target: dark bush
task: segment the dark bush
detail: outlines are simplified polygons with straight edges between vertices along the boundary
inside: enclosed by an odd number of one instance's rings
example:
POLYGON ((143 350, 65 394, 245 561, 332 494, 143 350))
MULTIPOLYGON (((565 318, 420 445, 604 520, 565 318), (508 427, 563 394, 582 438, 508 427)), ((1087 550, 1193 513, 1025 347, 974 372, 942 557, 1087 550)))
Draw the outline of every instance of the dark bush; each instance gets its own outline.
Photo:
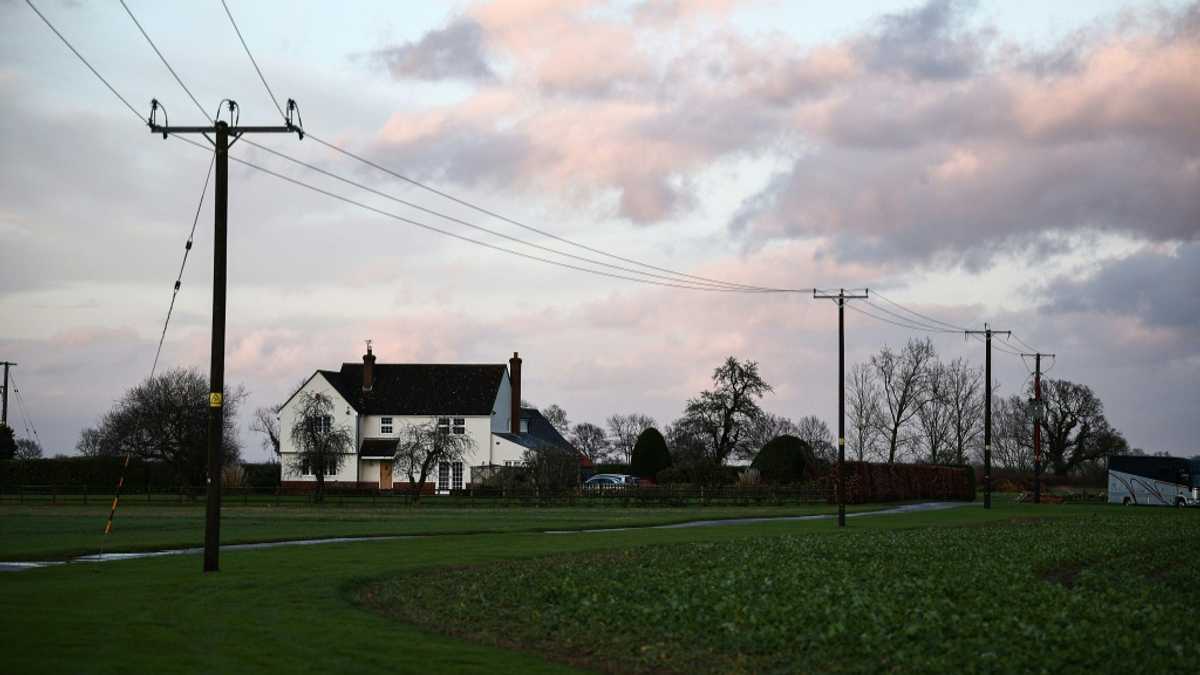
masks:
POLYGON ((640 478, 654 480, 660 471, 671 466, 671 458, 664 437, 656 428, 649 427, 639 435, 632 452, 630 470, 631 474, 640 478))
POLYGON ((603 473, 632 475, 631 472, 631 464, 615 463, 605 463, 603 464, 596 464, 594 467, 594 473, 599 474, 603 473))
MULTIPOLYGON (((970 467, 933 465, 870 463, 864 462, 846 462, 846 503, 856 503, 927 499, 959 500, 974 501, 974 469, 970 467)), ((832 487, 837 480, 834 472, 821 478, 832 487)), ((835 490, 829 489, 830 501, 836 501, 835 490)))
POLYGON ((736 483, 741 467, 722 466, 707 462, 698 462, 685 465, 669 467, 658 472, 654 479, 659 485, 682 484, 687 484, 703 486, 717 486, 732 485, 736 483))
POLYGON ((759 471, 763 481, 772 484, 789 484, 799 482, 808 478, 815 468, 815 455, 810 445, 800 438, 790 435, 782 435, 768 442, 756 455, 751 466, 759 471))
POLYGON ((279 486, 281 478, 280 473, 280 464, 276 463, 247 463, 242 465, 245 473, 245 479, 246 485, 256 488, 274 488, 279 486))

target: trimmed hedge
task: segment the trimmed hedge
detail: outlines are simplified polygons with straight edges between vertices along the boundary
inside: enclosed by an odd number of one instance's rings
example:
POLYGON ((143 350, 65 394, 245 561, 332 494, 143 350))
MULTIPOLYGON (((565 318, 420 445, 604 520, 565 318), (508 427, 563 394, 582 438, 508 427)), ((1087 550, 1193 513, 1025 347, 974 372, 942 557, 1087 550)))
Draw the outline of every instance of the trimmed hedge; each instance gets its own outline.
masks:
POLYGON ((759 471, 763 480, 771 484, 789 484, 802 481, 811 476, 815 466, 815 456, 810 445, 798 437, 790 435, 782 435, 767 442, 756 455, 751 466, 759 471))
MULTIPOLYGON (((75 457, 0 461, 0 486, 30 485, 87 485, 88 489, 101 492, 114 490, 122 473, 124 456, 104 456, 100 457, 75 457)), ((173 489, 180 487, 174 468, 166 463, 146 461, 133 457, 125 474, 125 488, 134 491, 173 489)), ((244 464, 246 483, 252 487, 277 487, 280 481, 278 464, 244 464)))
POLYGON ((653 427, 649 427, 640 434, 633 448, 630 467, 632 475, 645 479, 655 479, 659 472, 671 466, 672 462, 665 440, 661 433, 653 427))
MULTIPOLYGON (((846 503, 855 504, 859 503, 927 499, 940 499, 973 501, 975 497, 973 468, 935 465, 846 462, 846 503)), ((836 466, 833 471, 820 480, 830 483, 830 503, 836 502, 836 466)))

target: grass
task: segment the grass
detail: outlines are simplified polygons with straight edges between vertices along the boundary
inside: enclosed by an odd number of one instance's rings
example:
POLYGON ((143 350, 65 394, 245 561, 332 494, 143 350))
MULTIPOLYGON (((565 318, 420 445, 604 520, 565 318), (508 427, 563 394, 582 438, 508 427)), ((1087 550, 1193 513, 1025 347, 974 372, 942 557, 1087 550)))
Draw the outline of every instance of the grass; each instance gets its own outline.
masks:
MULTIPOLYGON (((635 507, 569 508, 440 508, 431 504, 415 507, 226 506, 223 510, 221 537, 223 544, 349 536, 422 535, 497 532, 534 532, 552 529, 577 529, 664 524, 711 518, 733 518, 831 513, 835 510, 827 505, 655 508, 635 507)), ((102 536, 110 505, 0 505, 0 561, 57 560, 97 552, 102 545, 106 551, 137 551, 202 545, 204 528, 204 506, 147 505, 135 503, 121 506, 111 536, 102 536)), ((873 510, 880 506, 850 506, 850 510, 873 510)))
POLYGON ((552 659, 612 671, 703 673, 746 672, 1166 672, 1191 669, 1200 658, 1192 617, 1200 601, 1200 581, 1193 544, 1200 539, 1200 520, 1194 512, 1110 509, 1084 518, 1018 520, 986 527, 858 530, 833 536, 795 535, 612 550, 402 574, 362 590, 359 600, 383 614, 448 635, 543 654, 552 659))
MULTIPOLYGON (((787 522, 732 527, 553 535, 524 532, 505 532, 224 553, 220 574, 201 575, 199 556, 162 558, 99 564, 73 564, 0 575, 0 633, 5 636, 4 667, 5 672, 242 672, 247 671, 432 673, 555 673, 572 671, 572 666, 528 645, 505 650, 483 641, 470 642, 448 634, 443 621, 425 628, 364 606, 364 589, 380 589, 402 578, 437 579, 447 567, 466 568, 567 555, 583 563, 614 549, 634 555, 695 545, 714 545, 721 551, 757 550, 761 542, 810 541, 815 545, 909 530, 982 525, 1010 518, 1049 513, 1073 520, 1112 511, 1102 506, 1035 507, 1000 503, 990 513, 973 506, 948 511, 854 519, 848 532, 838 532, 831 521, 787 522)), ((515 511, 495 513, 490 524, 482 513, 470 516, 486 528, 525 527, 538 514, 515 511)), ((4 543, 13 554, 28 554, 48 542, 26 536, 24 547, 9 543, 7 534, 4 543)), ((606 511, 575 516, 608 520, 604 524, 644 514, 606 511)), ((1092 640, 1107 639, 1119 620, 1111 617, 1108 625, 1092 627, 1092 640)), ((1138 525, 1171 521, 1174 511, 1152 511, 1138 525)), ((783 608, 793 612, 810 595, 778 597, 783 608)), ((165 517, 160 508, 129 513, 131 519, 165 517)), ((1016 612, 1022 599, 998 597, 994 601, 1016 612)), ((629 593, 626 600, 651 602, 653 595, 629 593)), ((512 627, 517 635, 533 617, 524 617, 512 627)), ((6 523, 14 513, 0 508, 0 522, 6 523)), ((328 511, 306 516, 320 521, 334 514, 328 511)), ((589 571, 599 581, 605 572, 598 567, 589 571)), ((590 589, 590 581, 574 590, 582 594, 590 589)), ((32 518, 56 518, 41 512, 32 518)))

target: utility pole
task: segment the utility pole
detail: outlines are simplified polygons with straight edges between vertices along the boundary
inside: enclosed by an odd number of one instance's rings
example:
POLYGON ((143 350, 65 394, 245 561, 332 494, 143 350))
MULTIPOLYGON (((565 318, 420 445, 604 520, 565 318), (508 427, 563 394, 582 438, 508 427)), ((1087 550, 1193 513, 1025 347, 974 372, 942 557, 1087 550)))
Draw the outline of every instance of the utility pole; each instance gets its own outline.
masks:
MULTIPOLYGON (((219 540, 221 497, 221 477, 223 462, 223 390, 224 370, 228 173, 228 148, 244 134, 267 133, 297 133, 302 140, 303 130, 292 123, 292 115, 296 108, 294 100, 289 99, 285 126, 238 126, 235 120, 234 127, 219 119, 209 126, 169 126, 157 124, 156 114, 161 105, 153 99, 148 124, 152 133, 161 133, 164 139, 171 134, 201 134, 213 144, 215 153, 214 228, 214 259, 209 408, 207 435, 207 500, 203 566, 205 572, 219 571, 219 540)), ((229 99, 227 107, 232 121, 236 119, 237 104, 229 99)))
POLYGON ((8 394, 9 392, 9 370, 10 366, 14 367, 19 364, 13 362, 3 361, 3 383, 2 396, 3 402, 0 411, 0 425, 7 426, 8 394))
POLYGON ((1055 355, 1037 352, 1032 354, 1021 354, 1022 357, 1031 356, 1035 358, 1033 413, 1034 428, 1033 433, 1035 459, 1034 474, 1034 503, 1040 503, 1040 497, 1041 487, 1040 483, 1041 463, 1041 425, 1044 418, 1044 411, 1041 393, 1041 359, 1044 355, 1055 359, 1055 355))
POLYGON ((833 299, 838 306, 839 350, 839 382, 838 387, 839 399, 838 422, 838 457, 836 470, 838 511, 838 524, 839 528, 846 526, 845 504, 845 474, 844 470, 845 452, 845 444, 844 409, 845 405, 844 372, 845 357, 844 324, 844 315, 845 301, 853 299, 868 299, 869 289, 864 289, 859 293, 852 292, 848 295, 845 289, 838 289, 837 294, 827 291, 813 290, 813 299, 833 299))
POLYGON ((985 402, 984 473, 984 485, 985 489, 984 502, 984 509, 991 509, 991 410, 992 388, 991 368, 992 356, 991 342, 993 334, 1001 334, 1010 335, 1012 331, 996 331, 992 329, 985 323, 984 331, 966 331, 967 335, 976 334, 985 334, 986 342, 985 373, 985 402))

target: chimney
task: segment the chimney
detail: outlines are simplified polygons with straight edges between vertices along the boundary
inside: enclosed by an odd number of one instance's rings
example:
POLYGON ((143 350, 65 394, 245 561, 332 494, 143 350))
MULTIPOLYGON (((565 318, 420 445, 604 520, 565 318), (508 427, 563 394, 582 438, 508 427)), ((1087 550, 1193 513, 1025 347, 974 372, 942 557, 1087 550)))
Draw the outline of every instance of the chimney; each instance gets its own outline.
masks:
POLYGON ((364 394, 373 390, 374 379, 374 365, 376 359, 372 352, 371 342, 367 340, 367 351, 363 358, 363 381, 362 386, 364 394))
POLYGON ((521 368, 522 360, 516 351, 513 355, 509 362, 510 368, 511 400, 511 420, 510 418, 511 433, 516 434, 520 434, 521 406, 521 368))

